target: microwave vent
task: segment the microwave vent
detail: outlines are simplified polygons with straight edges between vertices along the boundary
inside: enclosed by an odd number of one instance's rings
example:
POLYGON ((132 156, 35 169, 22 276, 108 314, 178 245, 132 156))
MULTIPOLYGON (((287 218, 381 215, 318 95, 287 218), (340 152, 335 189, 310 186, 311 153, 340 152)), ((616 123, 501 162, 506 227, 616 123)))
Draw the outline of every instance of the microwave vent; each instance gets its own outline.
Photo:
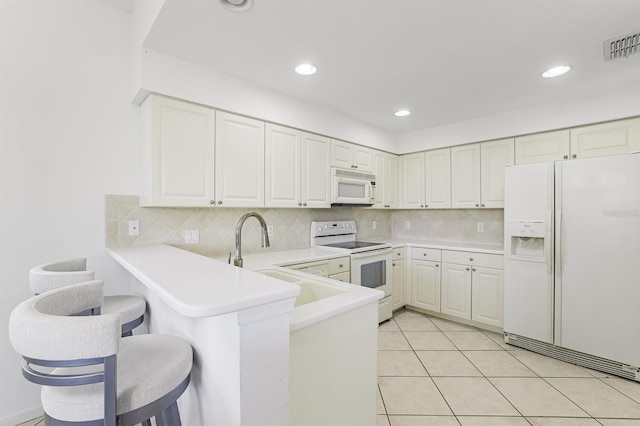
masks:
POLYGON ((631 55, 639 53, 640 49, 640 32, 637 32, 630 34, 606 41, 603 44, 604 61, 610 61, 622 58, 626 58, 631 55))
POLYGON ((375 181, 375 175, 369 173, 352 171, 351 170, 335 169, 334 170, 334 175, 337 176, 349 177, 369 180, 370 181, 375 181))

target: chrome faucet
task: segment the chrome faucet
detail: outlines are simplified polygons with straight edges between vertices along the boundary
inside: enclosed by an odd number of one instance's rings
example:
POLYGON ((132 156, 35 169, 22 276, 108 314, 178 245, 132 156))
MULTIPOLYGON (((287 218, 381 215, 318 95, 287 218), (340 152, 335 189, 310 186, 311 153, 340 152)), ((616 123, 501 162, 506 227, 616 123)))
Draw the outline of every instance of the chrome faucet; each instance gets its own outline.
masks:
POLYGON ((250 217, 255 217, 259 221, 261 228, 261 233, 262 237, 261 246, 264 247, 269 247, 270 244, 268 236, 268 232, 266 223, 261 215, 256 212, 250 212, 243 215, 238 221, 236 225, 235 236, 235 252, 234 265, 239 267, 243 267, 243 260, 241 256, 241 233, 242 227, 245 221, 250 217))

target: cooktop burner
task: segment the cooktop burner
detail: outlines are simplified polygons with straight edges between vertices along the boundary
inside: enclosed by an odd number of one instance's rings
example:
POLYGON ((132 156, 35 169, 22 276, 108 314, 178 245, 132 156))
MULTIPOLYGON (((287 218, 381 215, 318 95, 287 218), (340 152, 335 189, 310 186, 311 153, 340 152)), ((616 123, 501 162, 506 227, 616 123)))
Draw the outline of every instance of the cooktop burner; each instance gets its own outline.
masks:
POLYGON ((384 243, 369 242, 359 241, 349 241, 349 242, 330 244, 325 245, 329 247, 349 249, 353 249, 369 247, 383 245, 384 243))

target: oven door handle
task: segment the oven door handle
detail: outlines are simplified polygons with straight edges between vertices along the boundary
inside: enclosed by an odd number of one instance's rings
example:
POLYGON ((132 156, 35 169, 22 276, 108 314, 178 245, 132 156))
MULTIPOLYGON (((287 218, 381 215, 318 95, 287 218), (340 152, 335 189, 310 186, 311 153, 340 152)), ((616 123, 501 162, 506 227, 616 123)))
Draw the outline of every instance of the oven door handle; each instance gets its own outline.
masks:
POLYGON ((363 252, 350 254, 352 259, 357 259, 375 256, 388 254, 392 253, 392 248, 380 248, 382 249, 376 249, 370 250, 363 252))

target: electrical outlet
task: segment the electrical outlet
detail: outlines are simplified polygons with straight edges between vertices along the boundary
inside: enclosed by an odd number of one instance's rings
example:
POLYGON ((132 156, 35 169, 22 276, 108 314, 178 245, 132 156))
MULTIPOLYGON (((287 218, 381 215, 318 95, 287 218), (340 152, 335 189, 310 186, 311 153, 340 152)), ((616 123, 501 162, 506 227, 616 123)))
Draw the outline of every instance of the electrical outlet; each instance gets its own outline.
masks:
POLYGON ((478 223, 477 224, 477 232, 484 232, 484 223, 480 222, 478 223))
POLYGON ((128 222, 128 235, 131 236, 138 236, 140 231, 139 230, 139 221, 137 220, 132 220, 128 222))
POLYGON ((410 221, 405 221, 405 229, 408 230, 412 227, 411 226, 410 221))
POLYGON ((372 228, 375 229, 377 228, 377 223, 376 221, 372 221, 372 228))
POLYGON ((274 229, 275 228, 271 225, 268 225, 267 228, 267 233, 269 237, 273 237, 274 229))
POLYGON ((185 244, 195 244, 199 243, 199 230, 187 230, 189 231, 185 231, 185 244))

